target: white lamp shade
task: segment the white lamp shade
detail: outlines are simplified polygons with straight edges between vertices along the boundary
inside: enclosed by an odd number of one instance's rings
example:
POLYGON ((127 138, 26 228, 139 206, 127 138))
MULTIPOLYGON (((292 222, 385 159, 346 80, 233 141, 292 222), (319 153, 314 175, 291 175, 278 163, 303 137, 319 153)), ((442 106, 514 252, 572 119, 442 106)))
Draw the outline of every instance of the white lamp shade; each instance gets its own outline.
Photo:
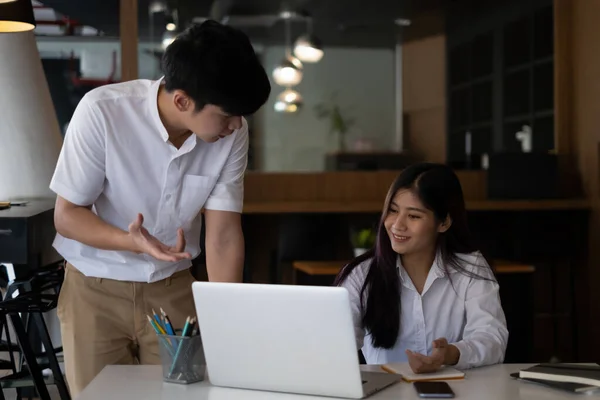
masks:
POLYGON ((277 85, 288 87, 297 85, 301 82, 303 75, 303 67, 301 62, 296 58, 291 56, 286 58, 274 69, 273 74, 273 78, 277 85))
POLYGON ((56 196, 49 188, 50 181, 53 174, 62 144, 62 138, 33 32, 29 31, 16 33, 0 33, 0 54, 4 55, 0 64, 0 108, 2 115, 0 126, 0 200, 8 200, 46 198, 56 196))
POLYGON ((305 35, 298 38, 295 44, 294 51, 294 55, 300 60, 304 62, 313 63, 320 61, 324 54, 324 52, 320 43, 315 37, 305 35))

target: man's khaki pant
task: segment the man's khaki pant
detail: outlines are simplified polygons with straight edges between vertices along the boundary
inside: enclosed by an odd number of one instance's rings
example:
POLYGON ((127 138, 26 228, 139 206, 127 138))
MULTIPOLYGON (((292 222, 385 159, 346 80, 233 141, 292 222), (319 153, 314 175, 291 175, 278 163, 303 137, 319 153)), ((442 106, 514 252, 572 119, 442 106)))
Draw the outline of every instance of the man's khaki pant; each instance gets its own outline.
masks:
POLYGON ((76 397, 106 365, 117 364, 160 364, 157 337, 146 316, 152 316, 152 308, 159 314, 161 306, 168 315, 175 329, 182 329, 187 317, 196 316, 191 287, 194 278, 189 270, 181 271, 166 279, 155 283, 140 283, 87 277, 67 262, 64 281, 58 301, 57 313, 61 323, 61 330, 66 376, 72 397, 76 397))

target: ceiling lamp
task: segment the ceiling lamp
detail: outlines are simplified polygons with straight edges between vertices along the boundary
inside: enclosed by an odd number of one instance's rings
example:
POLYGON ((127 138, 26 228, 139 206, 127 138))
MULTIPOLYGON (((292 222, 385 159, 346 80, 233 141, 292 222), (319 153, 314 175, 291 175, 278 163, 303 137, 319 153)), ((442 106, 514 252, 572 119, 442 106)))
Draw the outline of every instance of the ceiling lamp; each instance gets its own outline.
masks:
POLYGON ((291 41, 290 37, 291 33, 290 20, 294 14, 290 12, 285 12, 281 14, 285 22, 285 57, 279 65, 277 65, 273 71, 273 78, 276 83, 281 86, 288 87, 294 86, 299 84, 303 77, 303 67, 302 62, 291 54, 291 41))
POLYGON ((159 13, 163 12, 167 10, 167 5, 165 1, 163 0, 153 0, 149 5, 149 13, 153 14, 155 13, 159 13))
POLYGON ((17 0, 0 0, 0 4, 4 3, 13 2, 17 0))
POLYGON ((295 112, 302 106, 303 102, 302 96, 296 91, 292 89, 288 88, 278 96, 274 106, 275 111, 280 112, 287 113, 291 113, 295 112))
POLYGON ((300 60, 304 62, 313 63, 320 61, 324 54, 320 40, 313 35, 307 34, 309 35, 304 35, 298 38, 295 44, 294 51, 294 55, 300 60))
POLYGON ((36 26, 32 4, 30 0, 17 0, 8 2, 0 0, 0 33, 7 33, 31 31, 34 30, 36 26))
POLYGON ((177 36, 177 32, 175 31, 165 31, 165 32, 162 37, 162 47, 164 51, 173 41, 174 41, 177 36))
POLYGON ((303 76, 303 66, 301 62, 296 58, 292 56, 288 56, 282 60, 282 62, 273 70, 273 77, 275 81, 278 85, 287 87, 292 86, 298 85, 301 81, 303 76))
POLYGON ((296 41, 294 48, 294 53, 297 58, 304 62, 313 63, 320 61, 324 54, 321 41, 313 34, 313 23, 312 18, 308 17, 307 20, 307 34, 299 37, 296 41))

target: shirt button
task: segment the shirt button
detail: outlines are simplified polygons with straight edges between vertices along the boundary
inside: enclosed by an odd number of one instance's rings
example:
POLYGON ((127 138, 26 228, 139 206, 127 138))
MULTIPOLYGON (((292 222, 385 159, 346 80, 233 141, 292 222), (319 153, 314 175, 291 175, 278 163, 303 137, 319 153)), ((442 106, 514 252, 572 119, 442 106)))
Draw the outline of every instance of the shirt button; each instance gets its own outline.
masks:
POLYGON ((166 200, 170 200, 171 196, 171 194, 167 194, 166 196, 166 200))

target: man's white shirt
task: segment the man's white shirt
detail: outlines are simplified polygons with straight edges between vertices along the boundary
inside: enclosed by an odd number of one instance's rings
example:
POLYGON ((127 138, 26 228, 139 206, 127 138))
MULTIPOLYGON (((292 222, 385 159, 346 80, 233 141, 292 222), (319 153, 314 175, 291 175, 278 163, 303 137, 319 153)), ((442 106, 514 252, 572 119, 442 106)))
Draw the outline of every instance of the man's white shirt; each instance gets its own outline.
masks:
MULTIPOLYGON (((249 142, 247 122, 243 119, 242 127, 228 136, 213 143, 207 143, 191 135, 179 149, 168 143, 168 134, 158 114, 157 97, 160 81, 136 80, 117 84, 103 86, 87 93, 79 103, 70 122, 50 187, 58 195, 75 204, 85 206, 93 204, 92 211, 106 222, 126 231, 139 212, 144 215, 144 227, 159 240, 168 245, 176 244, 177 228, 183 228, 187 244, 185 249, 195 257, 200 253, 201 209, 241 212, 243 205, 243 179, 247 164, 247 154, 249 142)), ((97 249, 57 234, 53 246, 66 260, 87 276, 120 280, 144 282, 158 281, 190 266, 190 259, 174 263, 159 261, 148 255, 122 251, 112 251, 97 249)))

